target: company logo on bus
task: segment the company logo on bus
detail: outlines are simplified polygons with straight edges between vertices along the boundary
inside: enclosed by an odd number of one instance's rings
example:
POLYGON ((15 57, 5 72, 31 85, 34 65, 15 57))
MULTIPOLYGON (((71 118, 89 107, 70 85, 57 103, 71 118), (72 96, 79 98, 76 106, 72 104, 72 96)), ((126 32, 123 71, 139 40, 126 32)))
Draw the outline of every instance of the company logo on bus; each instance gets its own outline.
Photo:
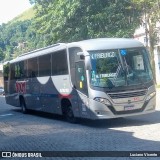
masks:
POLYGON ((134 97, 133 100, 135 101, 139 101, 141 99, 138 97, 134 97))
POLYGON ((24 93, 22 94, 26 93, 26 82, 24 81, 20 81, 22 82, 16 82, 16 92, 19 93, 24 93))
POLYGON ((128 104, 133 103, 131 102, 139 101, 141 99, 138 97, 133 97, 133 99, 128 99, 128 104))

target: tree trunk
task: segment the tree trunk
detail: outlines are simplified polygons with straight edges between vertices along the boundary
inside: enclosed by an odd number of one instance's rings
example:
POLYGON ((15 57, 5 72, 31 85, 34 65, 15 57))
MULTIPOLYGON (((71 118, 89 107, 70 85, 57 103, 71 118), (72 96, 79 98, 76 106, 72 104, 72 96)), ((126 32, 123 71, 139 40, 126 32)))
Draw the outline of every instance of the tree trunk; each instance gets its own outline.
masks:
POLYGON ((151 65, 153 73, 153 77, 156 84, 156 81, 155 66, 154 53, 154 43, 155 45, 154 41, 155 43, 154 30, 154 25, 149 21, 148 20, 149 32, 149 49, 151 60, 151 65))

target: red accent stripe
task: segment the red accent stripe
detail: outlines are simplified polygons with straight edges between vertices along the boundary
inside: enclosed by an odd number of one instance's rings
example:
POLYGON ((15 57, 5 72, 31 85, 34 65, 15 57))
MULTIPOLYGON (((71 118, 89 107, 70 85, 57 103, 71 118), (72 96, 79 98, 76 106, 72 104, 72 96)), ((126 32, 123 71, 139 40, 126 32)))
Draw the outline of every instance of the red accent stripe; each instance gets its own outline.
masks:
POLYGON ((70 95, 66 94, 59 94, 59 98, 71 98, 73 96, 69 94, 70 95))

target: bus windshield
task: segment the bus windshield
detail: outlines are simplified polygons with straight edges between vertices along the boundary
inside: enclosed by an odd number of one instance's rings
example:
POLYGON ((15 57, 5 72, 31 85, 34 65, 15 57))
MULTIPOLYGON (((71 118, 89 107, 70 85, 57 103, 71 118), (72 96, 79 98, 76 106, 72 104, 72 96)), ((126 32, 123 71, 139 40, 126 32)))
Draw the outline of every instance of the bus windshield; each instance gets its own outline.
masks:
POLYGON ((90 55, 91 59, 92 68, 91 73, 91 85, 95 87, 105 87, 110 88, 124 86, 139 85, 143 85, 153 79, 152 73, 150 65, 148 53, 145 48, 131 48, 133 49, 108 50, 88 51, 90 55))

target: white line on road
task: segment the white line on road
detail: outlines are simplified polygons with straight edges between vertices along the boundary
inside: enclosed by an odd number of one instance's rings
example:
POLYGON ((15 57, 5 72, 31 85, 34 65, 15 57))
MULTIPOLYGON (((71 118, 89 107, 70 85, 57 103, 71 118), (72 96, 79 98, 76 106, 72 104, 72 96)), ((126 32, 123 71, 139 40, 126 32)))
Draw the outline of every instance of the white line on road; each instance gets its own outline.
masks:
POLYGON ((8 114, 6 114, 0 115, 0 117, 4 117, 14 115, 10 113, 8 114))

